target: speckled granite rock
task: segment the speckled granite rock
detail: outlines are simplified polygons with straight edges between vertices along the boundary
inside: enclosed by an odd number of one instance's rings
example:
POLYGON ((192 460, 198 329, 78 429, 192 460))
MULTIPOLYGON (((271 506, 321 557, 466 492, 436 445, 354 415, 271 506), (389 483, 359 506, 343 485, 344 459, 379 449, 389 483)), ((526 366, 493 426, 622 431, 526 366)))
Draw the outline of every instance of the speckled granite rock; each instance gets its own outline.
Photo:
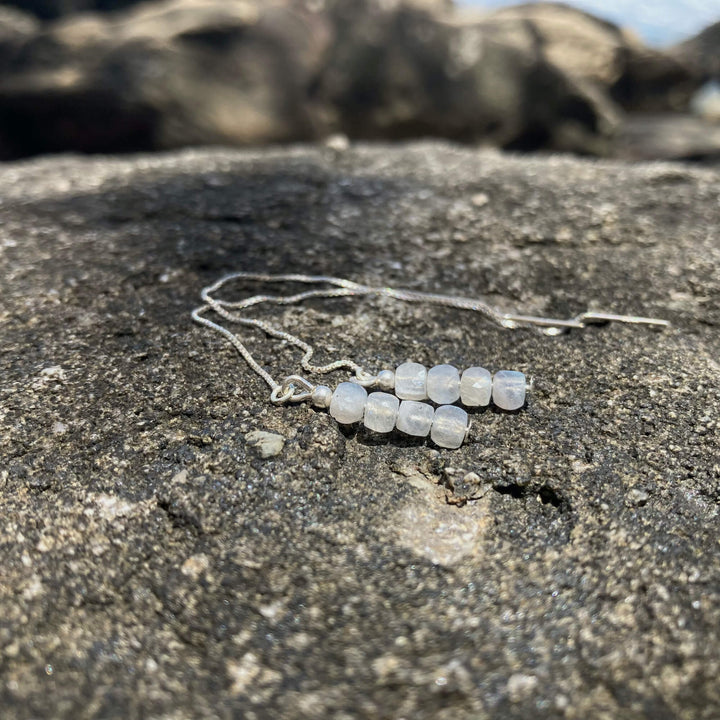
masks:
MULTIPOLYGON (((719 378, 720 275, 718 173, 671 164, 628 165, 553 158, 529 159, 429 145, 250 152, 196 151, 157 157, 44 159, 4 166, 0 179, 0 234, 2 291, 0 365, 0 703, 3 719, 50 718, 714 718, 720 713, 719 378), (404 360, 521 369, 536 380, 527 409, 519 414, 477 412, 469 445, 441 452, 421 441, 344 431, 325 413, 305 406, 280 409, 268 404, 267 389, 219 338, 189 323, 201 285, 235 270, 320 272, 397 285, 483 296, 502 306, 565 315, 593 307, 663 316, 675 323, 668 333, 612 325, 553 339, 501 330, 468 315, 386 303, 333 301, 284 310, 277 319, 334 354, 347 352, 372 368, 404 360), (263 453, 257 432, 281 436, 272 453, 263 453)), ((278 374, 294 369, 297 356, 256 335, 251 346, 278 374)))

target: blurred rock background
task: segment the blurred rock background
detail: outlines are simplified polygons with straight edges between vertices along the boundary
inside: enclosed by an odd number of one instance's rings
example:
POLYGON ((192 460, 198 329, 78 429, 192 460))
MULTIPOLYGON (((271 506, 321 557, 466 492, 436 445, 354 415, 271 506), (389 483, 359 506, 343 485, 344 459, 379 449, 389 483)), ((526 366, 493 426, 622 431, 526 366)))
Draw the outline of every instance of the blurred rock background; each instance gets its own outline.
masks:
POLYGON ((720 126, 714 121, 717 96, 712 81, 720 75, 720 24, 664 51, 649 47, 628 30, 559 3, 534 3, 491 10, 455 6, 448 0, 7 0, 0 4, 0 160, 60 151, 119 152, 168 149, 192 145, 253 145, 324 139, 339 134, 355 139, 401 139, 436 137, 525 151, 546 150, 604 156, 713 160, 720 157, 720 126))

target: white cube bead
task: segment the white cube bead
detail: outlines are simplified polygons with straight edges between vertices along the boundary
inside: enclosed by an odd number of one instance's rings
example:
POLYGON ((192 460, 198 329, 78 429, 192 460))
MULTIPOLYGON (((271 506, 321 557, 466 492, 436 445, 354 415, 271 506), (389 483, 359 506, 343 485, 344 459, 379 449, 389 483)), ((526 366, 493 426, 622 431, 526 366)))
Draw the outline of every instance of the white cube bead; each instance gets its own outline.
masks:
POLYGON ((444 448, 455 449, 460 447, 465 438, 468 426, 468 415, 463 409, 452 405, 444 405, 437 408, 434 415, 431 431, 431 438, 436 445, 444 448))
POLYGON ((525 401, 526 385, 525 374, 515 371, 500 371, 494 374, 493 381, 492 398, 495 405, 500 408, 507 410, 516 410, 522 407, 525 401))
POLYGON ((427 395, 434 402, 441 404, 451 404, 457 401, 460 396, 460 375, 458 369, 448 364, 443 364, 432 367, 428 372, 427 377, 427 395))
POLYGON ((492 375, 487 369, 480 367, 470 367, 463 372, 460 383, 460 395, 462 403, 468 407, 488 406, 490 402, 492 394, 492 375))
POLYGON ((364 418, 364 424, 367 428, 376 432, 385 433, 391 432, 394 429, 400 401, 396 396, 382 392, 374 392, 369 394, 365 405, 364 418))
POLYGON ((395 393, 401 400, 423 400, 427 398, 426 382, 427 378, 427 371, 425 367, 418 363, 409 362, 399 365, 395 372, 395 393))
POLYGON ((434 410, 432 406, 424 403, 408 400, 406 400, 400 403, 396 424, 397 429, 409 435, 424 437, 428 435, 431 429, 434 414, 434 410))
POLYGON ((334 392, 330 403, 329 410, 330 415, 341 424, 349 424, 357 422, 363 418, 364 410, 367 399, 367 392, 363 387, 358 384, 349 382, 342 382, 337 387, 334 392))

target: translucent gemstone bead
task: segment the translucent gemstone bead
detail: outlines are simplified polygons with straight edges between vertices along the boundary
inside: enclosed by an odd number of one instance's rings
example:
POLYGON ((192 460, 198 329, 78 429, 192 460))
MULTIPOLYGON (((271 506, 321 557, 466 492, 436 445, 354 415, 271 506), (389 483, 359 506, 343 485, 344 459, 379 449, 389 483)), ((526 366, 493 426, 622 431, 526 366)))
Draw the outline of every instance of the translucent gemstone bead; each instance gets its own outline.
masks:
POLYGON ((333 393, 329 408, 330 415, 341 424, 349 424, 357 422, 363 418, 364 410, 367 399, 367 392, 363 387, 358 384, 349 382, 342 382, 337 387, 333 393))
POLYGON ((423 403, 409 400, 405 400, 400 404, 396 424, 397 429, 409 435, 421 437, 427 436, 431 429, 434 413, 433 406, 423 403))
POLYGON ((428 372, 427 377, 427 395, 434 402, 440 404, 451 404, 457 401, 460 396, 460 375, 458 369, 448 364, 443 364, 432 367, 428 372))
POLYGON ((465 438, 468 426, 468 415, 463 409, 452 405, 442 405, 436 409, 434 414, 431 431, 431 439, 437 445, 444 448, 455 449, 460 447, 465 438))
POLYGON ((495 405, 500 408, 507 410, 516 410, 522 407, 525 401, 526 385, 525 374, 515 371, 500 371, 494 374, 493 381, 492 398, 495 405))
POLYGON ((395 393, 401 400, 423 400, 427 398, 426 382, 427 376, 427 371, 425 367, 418 363, 407 362, 398 366, 395 372, 395 393))
POLYGON ((396 396, 382 392, 374 392, 369 394, 365 405, 364 418, 364 425, 369 429, 381 433, 386 433, 390 432, 394 429, 400 401, 396 396))
POLYGON ((377 376, 377 386, 381 390, 390 392, 394 390, 395 384, 395 371, 386 369, 379 372, 377 376))
POLYGON ((488 406, 490 402, 492 393, 492 375, 487 369, 480 367, 472 367, 465 370, 462 375, 460 383, 460 395, 462 403, 468 407, 488 406))

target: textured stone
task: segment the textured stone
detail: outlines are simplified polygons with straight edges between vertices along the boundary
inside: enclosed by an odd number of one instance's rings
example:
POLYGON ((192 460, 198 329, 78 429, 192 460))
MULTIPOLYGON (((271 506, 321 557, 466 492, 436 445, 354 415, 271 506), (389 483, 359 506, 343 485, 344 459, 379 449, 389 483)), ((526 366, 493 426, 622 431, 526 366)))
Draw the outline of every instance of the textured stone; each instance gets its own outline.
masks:
MULTIPOLYGON (((236 152, 225 148, 122 157, 65 156, 5 164, 0 173, 0 515, 0 714, 3 720, 76 720, 80 718, 179 718, 491 720, 628 719, 714 720, 720 703, 720 555, 718 551, 720 292, 718 171, 676 163, 631 164, 553 156, 523 157, 441 143, 352 146, 340 155, 321 146, 236 152), (464 445, 453 451, 396 433, 380 436, 342 425, 309 403, 274 406, 264 383, 221 336, 190 322, 201 288, 234 269, 274 274, 295 272, 302 270, 380 284, 483 298, 508 310, 570 317, 588 308, 664 317, 674 324, 665 333, 611 323, 557 337, 503 329, 472 313, 371 299, 312 301, 297 307, 259 307, 249 312, 314 343, 317 363, 349 356, 373 373, 409 356, 429 365, 447 358, 459 367, 521 368, 536 379, 531 400, 520 413, 478 411, 464 445), (254 429, 283 435, 283 452, 264 461, 245 439, 254 429)), ((300 353, 257 330, 235 326, 260 363, 278 380, 298 370, 300 353)), ((243 282, 228 289, 228 299, 287 288, 243 282)))
POLYGON ((673 48, 669 52, 683 63, 692 66, 697 74, 703 78, 720 78, 720 54, 717 50, 720 46, 720 20, 706 28, 695 36, 687 39, 673 48))
POLYGON ((596 89, 628 111, 676 111, 685 109, 693 93, 702 82, 702 75, 680 56, 646 46, 633 32, 577 8, 560 3, 534 2, 494 10, 482 23, 489 30, 494 30, 496 37, 520 46, 539 45, 548 61, 564 74, 596 89))
POLYGON ((249 445, 257 447, 262 458, 269 458, 278 455, 282 452, 284 446, 285 440, 281 435, 264 431, 252 431, 246 435, 246 440, 249 445))

